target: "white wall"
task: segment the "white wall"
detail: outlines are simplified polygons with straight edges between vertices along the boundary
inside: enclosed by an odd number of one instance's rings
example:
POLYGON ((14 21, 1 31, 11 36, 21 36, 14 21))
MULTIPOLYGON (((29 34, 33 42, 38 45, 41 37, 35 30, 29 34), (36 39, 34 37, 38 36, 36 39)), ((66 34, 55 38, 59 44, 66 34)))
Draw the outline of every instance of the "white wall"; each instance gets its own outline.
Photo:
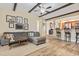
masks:
POLYGON ((20 7, 18 8, 17 6, 15 13, 13 10, 13 4, 9 4, 5 3, 6 4, 0 4, 0 33, 2 34, 4 32, 11 32, 24 31, 37 31, 41 32, 40 27, 43 25, 40 25, 41 22, 42 24, 41 20, 43 19, 39 19, 41 18, 34 16, 36 15, 31 15, 33 14, 29 13, 25 10, 20 7), (25 18, 28 18, 29 30, 17 30, 14 28, 9 28, 9 24, 10 23, 6 22, 6 15, 19 16, 21 16, 25 18), (39 25, 39 27, 36 26, 38 26, 37 23, 39 23, 39 25), (20 9, 19 10, 19 8, 20 8, 20 9))

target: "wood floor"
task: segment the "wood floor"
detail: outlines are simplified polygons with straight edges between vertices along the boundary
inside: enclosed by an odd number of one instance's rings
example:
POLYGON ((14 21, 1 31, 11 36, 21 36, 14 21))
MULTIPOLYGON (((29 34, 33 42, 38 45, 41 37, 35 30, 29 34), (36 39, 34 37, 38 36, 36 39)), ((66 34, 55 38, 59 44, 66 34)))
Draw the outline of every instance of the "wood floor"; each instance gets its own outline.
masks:
POLYGON ((48 45, 45 47, 36 51, 29 54, 27 55, 30 56, 75 56, 79 55, 79 44, 71 43, 72 42, 67 42, 53 38, 49 37, 47 43, 48 45))

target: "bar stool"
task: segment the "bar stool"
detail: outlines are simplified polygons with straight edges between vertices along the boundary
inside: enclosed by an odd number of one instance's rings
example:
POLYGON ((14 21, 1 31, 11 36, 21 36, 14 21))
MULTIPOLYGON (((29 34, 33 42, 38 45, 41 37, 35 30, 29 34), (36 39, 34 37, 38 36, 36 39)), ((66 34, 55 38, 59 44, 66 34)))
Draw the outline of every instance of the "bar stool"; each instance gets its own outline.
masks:
POLYGON ((67 42, 71 42, 71 33, 69 32, 65 32, 65 37, 67 42))
POLYGON ((50 29, 49 31, 49 35, 53 34, 53 29, 50 29))
POLYGON ((79 37, 79 33, 76 32, 76 45, 78 43, 79 37))
POLYGON ((60 38, 61 38, 61 32, 57 31, 57 37, 60 38))

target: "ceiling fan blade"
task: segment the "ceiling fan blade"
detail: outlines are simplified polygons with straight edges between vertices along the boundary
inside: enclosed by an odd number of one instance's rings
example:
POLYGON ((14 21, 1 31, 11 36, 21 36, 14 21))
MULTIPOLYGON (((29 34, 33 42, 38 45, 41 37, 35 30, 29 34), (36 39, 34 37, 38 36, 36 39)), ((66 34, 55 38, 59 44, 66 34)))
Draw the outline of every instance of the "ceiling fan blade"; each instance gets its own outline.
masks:
POLYGON ((41 6, 37 6, 40 8, 41 8, 41 6))
POLYGON ((39 10, 34 10, 34 12, 37 12, 39 10))
POLYGON ((40 14, 42 14, 41 12, 40 14))
POLYGON ((48 13, 50 11, 44 11, 48 13))
POLYGON ((53 7, 49 6, 45 9, 49 9, 53 7))
POLYGON ((43 15, 43 13, 39 13, 42 15, 43 15))

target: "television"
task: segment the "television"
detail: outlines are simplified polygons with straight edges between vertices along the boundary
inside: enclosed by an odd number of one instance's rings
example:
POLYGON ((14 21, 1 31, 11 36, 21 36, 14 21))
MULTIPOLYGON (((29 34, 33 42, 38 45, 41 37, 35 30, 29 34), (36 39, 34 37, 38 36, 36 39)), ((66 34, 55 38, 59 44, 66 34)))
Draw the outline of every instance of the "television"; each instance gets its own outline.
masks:
POLYGON ((16 29, 23 29, 23 24, 17 24, 15 25, 16 29))

